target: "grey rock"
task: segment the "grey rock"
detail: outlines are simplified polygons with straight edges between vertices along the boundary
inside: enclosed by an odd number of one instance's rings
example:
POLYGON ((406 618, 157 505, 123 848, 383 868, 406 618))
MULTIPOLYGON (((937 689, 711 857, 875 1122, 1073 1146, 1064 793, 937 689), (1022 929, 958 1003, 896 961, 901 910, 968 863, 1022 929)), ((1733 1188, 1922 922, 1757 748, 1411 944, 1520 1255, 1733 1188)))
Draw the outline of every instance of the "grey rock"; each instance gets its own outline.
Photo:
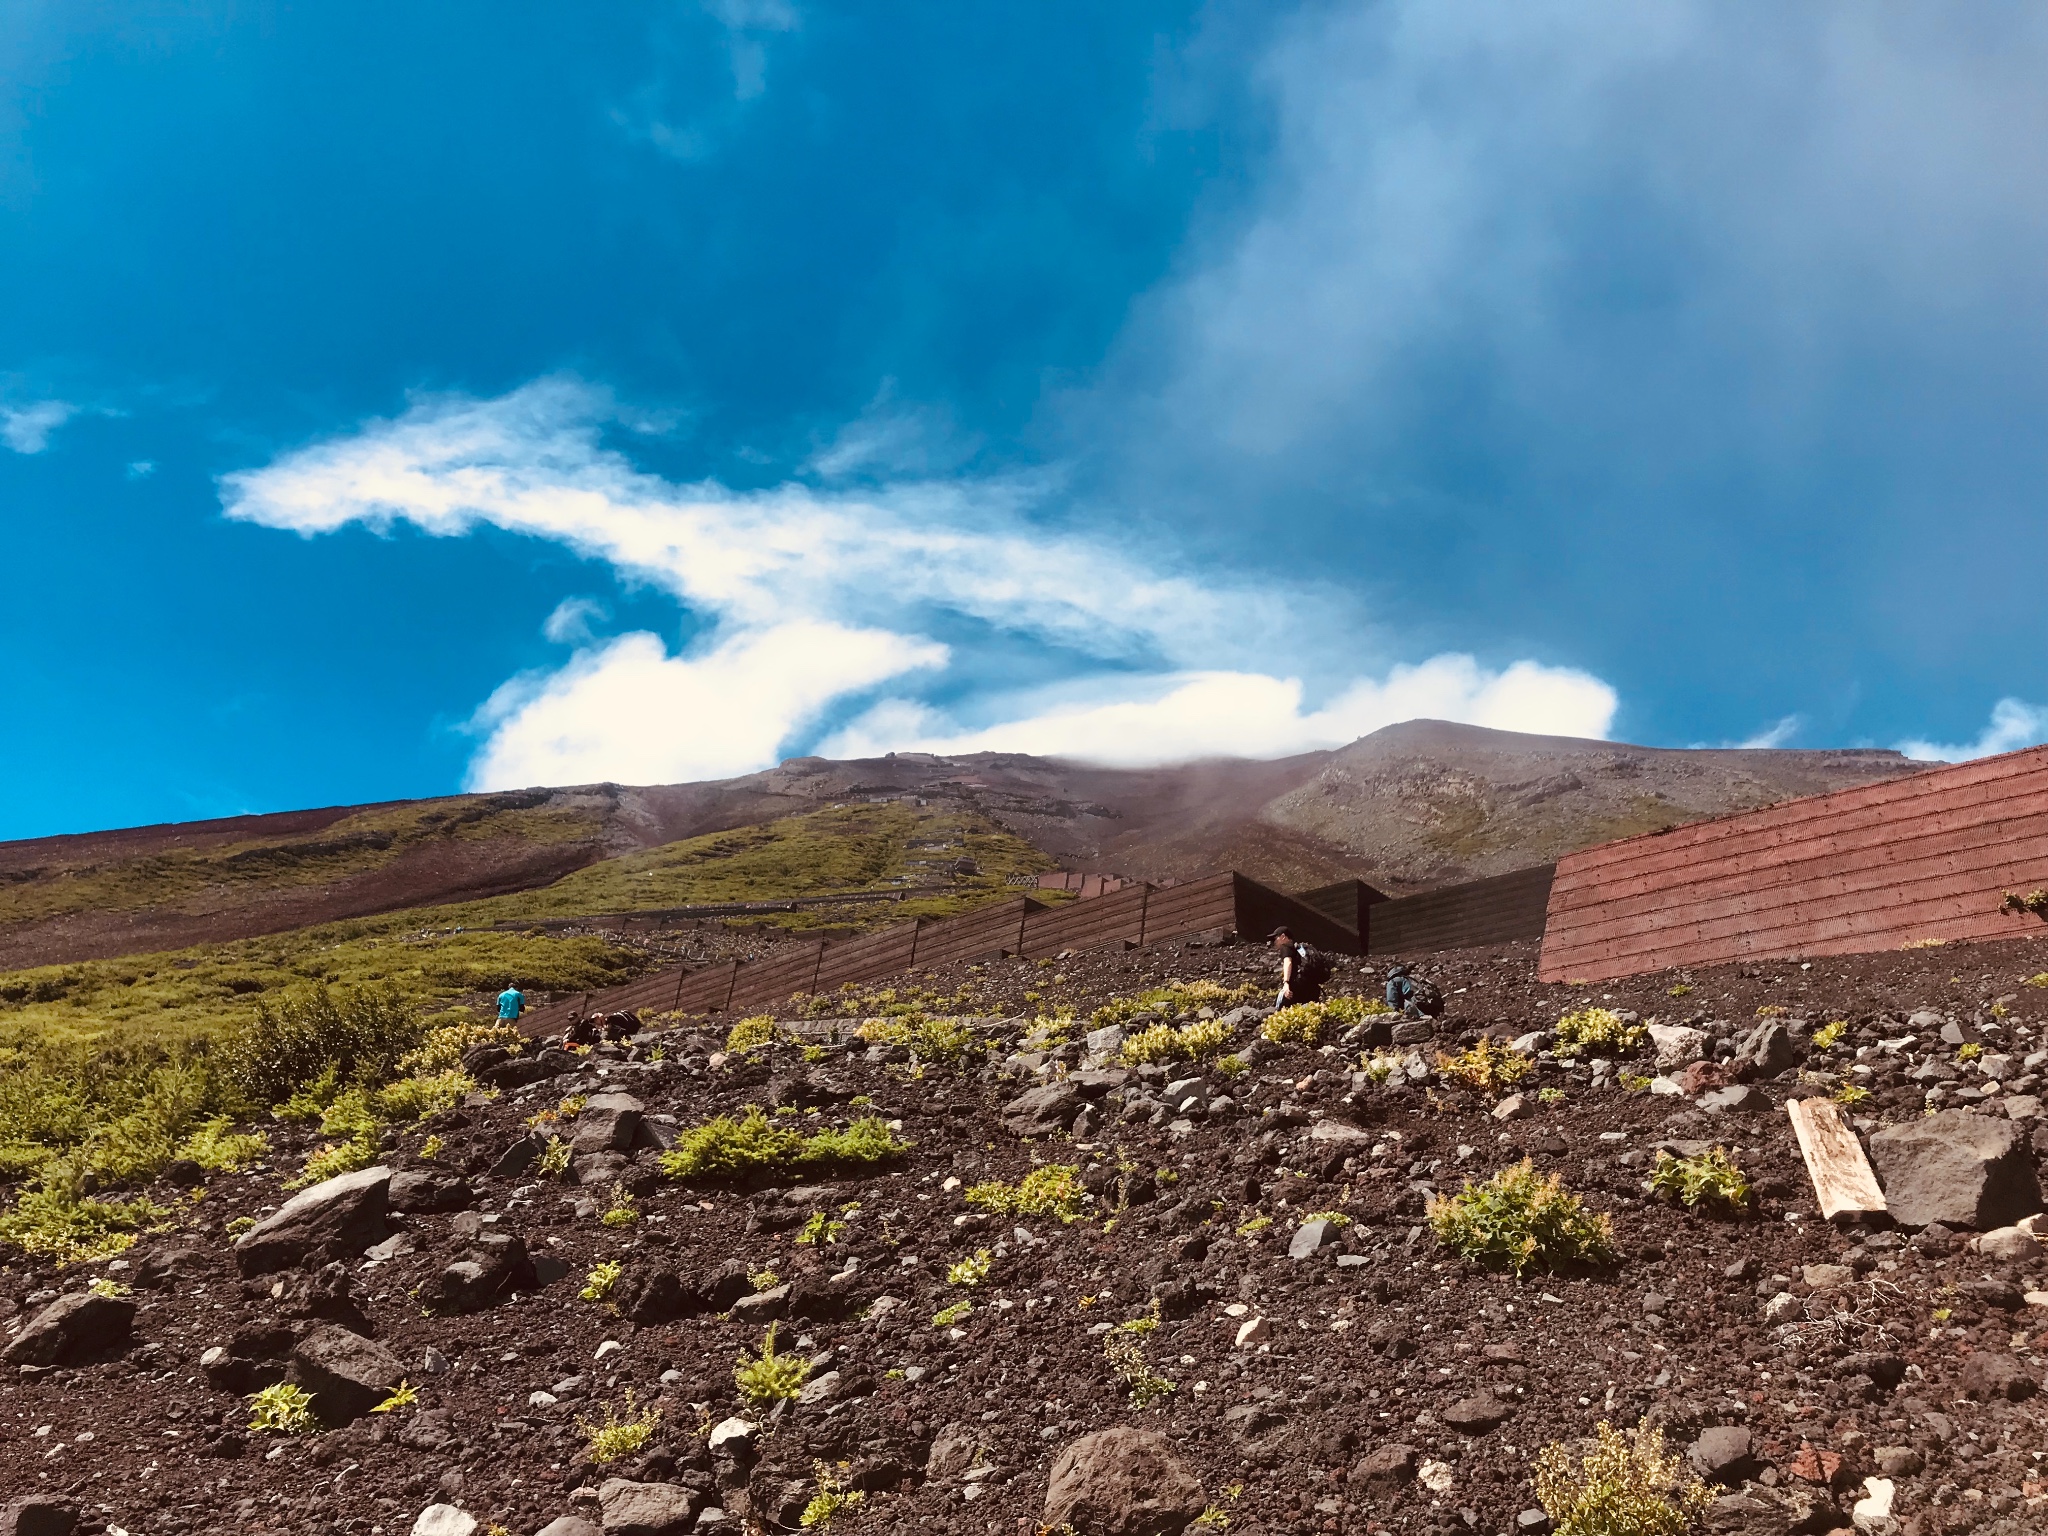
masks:
POLYGON ((1212 1094, 1208 1084, 1202 1077, 1180 1079, 1169 1083, 1161 1096, 1163 1103, 1173 1112, 1183 1114, 1198 1112, 1205 1108, 1212 1094))
POLYGON ((408 1169, 392 1173, 387 1192, 388 1209, 406 1213, 439 1213, 464 1209, 474 1202, 476 1192, 467 1181, 451 1171, 440 1169, 408 1169))
POLYGON ((1126 1084, 1130 1074, 1122 1069, 1087 1069, 1071 1073, 1066 1080, 1067 1085, 1086 1099, 1097 1100, 1126 1084))
POLYGON ((514 1179, 520 1178, 535 1166, 545 1149, 544 1141, 536 1135, 528 1135, 512 1142, 500 1156, 489 1172, 492 1178, 514 1179))
POLYGON ((1655 1049, 1654 1063, 1659 1070, 1675 1069, 1705 1058, 1709 1045, 1709 1038, 1703 1030, 1686 1026, 1651 1024, 1645 1027, 1655 1049))
POLYGON ((1293 1260, 1313 1259, 1325 1247, 1336 1240, 1337 1232, 1335 1224, 1327 1220, 1318 1219, 1305 1222, 1298 1227, 1290 1240, 1288 1257, 1293 1260))
POLYGON ((605 1536, 681 1536, 692 1528, 704 1497, 691 1488, 667 1483, 634 1482, 623 1478, 610 1478, 600 1486, 598 1499, 605 1536))
POLYGON ((530 1293, 540 1288, 539 1277, 522 1239, 512 1235, 482 1230, 437 1274, 429 1278, 419 1289, 418 1300, 426 1311, 440 1315, 460 1315, 482 1311, 518 1293, 530 1293))
POLYGON ((477 1519, 456 1506, 438 1502, 423 1511, 412 1526, 411 1536, 474 1536, 480 1528, 477 1519))
POLYGON ((1080 1095, 1064 1083, 1048 1083, 1027 1091, 1005 1107, 1002 1113, 1006 1129, 1020 1137, 1044 1136, 1066 1131, 1080 1111, 1083 1101, 1080 1095))
POLYGON ((1391 1033, 1391 1044, 1397 1047, 1422 1044, 1434 1039, 1436 1031, 1434 1023, 1427 1019, 1401 1021, 1393 1025, 1391 1033))
POLYGON ((573 1146, 578 1154, 611 1153, 627 1153, 633 1148, 642 1120, 645 1106, 637 1098, 622 1092, 608 1092, 590 1095, 576 1117, 576 1129, 573 1146))
POLYGON ((310 1260, 325 1262, 354 1258, 389 1234, 385 1219, 391 1170, 381 1165, 332 1178, 300 1192, 235 1242, 235 1258, 243 1275, 252 1276, 300 1265, 310 1260))
POLYGON ((1735 1060, 1751 1064, 1760 1076, 1773 1077, 1797 1064, 1801 1054, 1799 1042, 1788 1027, 1777 1020, 1771 1019, 1758 1024, 1738 1047, 1735 1060))
POLYGON ((41 1494, 16 1498, 0 1508, 0 1536, 71 1536, 79 1520, 79 1506, 70 1499, 53 1495, 41 1494))
POLYGON ((515 1056, 470 1070, 470 1075, 484 1086, 510 1090, 527 1086, 577 1070, 581 1063, 576 1056, 557 1047, 550 1047, 530 1056, 515 1056))
POLYGON ((566 1515, 557 1518, 539 1531, 536 1536, 604 1536, 600 1528, 577 1515, 566 1515))
POLYGON ((2033 1396, 2040 1384, 2022 1363, 2013 1356, 1980 1351, 1970 1356, 1964 1367, 1962 1385, 1966 1396, 1979 1400, 2004 1400, 2017 1402, 2033 1396))
POLYGON ((1687 1459, 1702 1477, 1729 1486, 1737 1486, 1760 1470, 1749 1429, 1739 1426, 1720 1426, 1704 1430, 1687 1450, 1687 1459))
POLYGON ((133 1301, 85 1292, 72 1292, 44 1307, 9 1344, 0 1359, 15 1365, 51 1366, 111 1354, 126 1346, 130 1338, 137 1309, 133 1301))
POLYGON ((1357 1463, 1351 1474, 1352 1481, 1367 1486, 1401 1486, 1414 1481, 1420 1456, 1416 1447, 1398 1443, 1390 1443, 1376 1448, 1357 1463))
POLYGON ((1947 1110, 1877 1132, 1869 1140, 1870 1157, 1883 1187, 1891 1217, 1901 1226, 1917 1228, 1933 1223, 1986 1230, 2006 1225, 2041 1209, 2041 1196, 2021 1129, 2014 1122, 1957 1110, 1947 1110))
POLYGON ((1745 1112, 1758 1112, 1771 1108, 1769 1097, 1750 1085, 1736 1084, 1706 1092, 1697 1100, 1698 1107, 1710 1113, 1745 1112))
POLYGON ((1051 1469, 1044 1518, 1045 1525, 1069 1524, 1091 1536, 1178 1536, 1206 1507, 1202 1486, 1182 1461, 1171 1442, 1159 1434, 1120 1425, 1084 1436, 1064 1448, 1051 1469))
POLYGON ((292 1381, 312 1394, 314 1416, 330 1429, 354 1422, 382 1402, 404 1380, 405 1368, 399 1358, 381 1344, 332 1324, 320 1326, 301 1339, 292 1350, 290 1373, 292 1381))
POLYGON ((1084 1046, 1089 1056, 1106 1059, 1114 1058, 1120 1051, 1125 1039, 1125 1031, 1118 1025, 1110 1025, 1088 1032, 1084 1037, 1084 1046))
POLYGON ((730 1306, 730 1314, 735 1321, 762 1324, 782 1317, 788 1309, 791 1287, 787 1282, 775 1287, 739 1298, 730 1306))
POLYGON ((1473 1435, 1487 1433, 1507 1420, 1513 1413, 1513 1406, 1487 1394, 1456 1401, 1445 1409, 1442 1416, 1445 1423, 1462 1433, 1473 1435))
POLYGON ((2025 1094, 2005 1095, 1999 1100, 2006 1115, 2014 1121, 2028 1121, 2041 1117, 2041 1099, 2037 1096, 2025 1094))
POLYGON ((814 1406, 836 1400, 844 1381, 842 1373, 836 1370, 829 1370, 810 1378, 800 1390, 797 1400, 800 1406, 814 1406))
POLYGON ((1370 1145, 1375 1139, 1372 1133, 1342 1120, 1324 1119, 1315 1123, 1309 1131, 1309 1141, 1321 1146, 1334 1147, 1361 1145, 1370 1145))

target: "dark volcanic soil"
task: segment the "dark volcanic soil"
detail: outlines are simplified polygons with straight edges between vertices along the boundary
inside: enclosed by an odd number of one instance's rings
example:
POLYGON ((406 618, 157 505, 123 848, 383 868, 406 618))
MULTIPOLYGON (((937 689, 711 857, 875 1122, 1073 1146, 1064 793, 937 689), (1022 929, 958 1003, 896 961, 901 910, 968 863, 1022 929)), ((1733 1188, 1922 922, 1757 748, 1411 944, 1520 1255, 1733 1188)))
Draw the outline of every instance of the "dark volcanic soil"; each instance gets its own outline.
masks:
MULTIPOLYGON (((396 1256, 334 1272, 241 1278, 224 1235, 229 1221, 274 1207, 312 1139, 276 1125, 268 1169, 208 1182, 186 1228, 149 1239, 115 1263, 58 1270, 13 1253, 0 1277, 11 1333, 55 1294, 107 1275, 137 1285, 137 1343, 112 1361, 20 1372, 0 1396, 0 1489, 74 1494, 91 1530, 405 1533, 428 1505, 447 1502, 522 1536, 573 1510, 599 1519, 593 1491, 612 1476, 669 1484, 767 1529, 793 1524, 825 1462, 866 1493, 834 1530, 1026 1533, 1039 1525, 1052 1459, 1080 1434, 1128 1423, 1167 1434, 1233 1532, 1532 1532, 1531 1457, 1547 1443, 1649 1418, 1682 1450, 1715 1424, 1748 1428, 1755 1462, 1728 1470, 1716 1529, 1818 1533, 1844 1527, 1869 1475, 1890 1476, 1905 1532, 2048 1530, 2048 1440, 2040 1395, 1977 1402, 1962 1389, 1972 1357, 1998 1357, 2038 1384, 2048 1335, 2048 1266, 1989 1262, 1961 1234, 1837 1231, 1820 1221, 1781 1105, 1805 1072, 1865 1072, 1864 1128, 1919 1116, 1931 1090, 1906 1073, 1932 1060, 1954 1073, 1936 1100, 1993 1113, 2032 1086, 2048 992, 2021 984, 2048 959, 2038 945, 2009 944, 1665 974, 1596 988, 1536 985, 1528 949, 1460 953, 1427 962, 1451 1002, 1433 1047, 1544 1028, 1590 1002, 1739 1035, 1769 1005, 1811 1025, 1847 1018, 1842 1043, 1763 1085, 1767 1109, 1710 1115, 1683 1098, 1593 1082, 1588 1068, 1547 1062, 1530 1082, 1563 1094, 1517 1121, 1436 1078, 1394 1088, 1351 1075, 1357 1050, 1260 1049, 1224 1114, 1153 1114, 1164 1075, 1134 1074, 1102 1100, 1108 1121, 1087 1144, 1012 1135, 999 1110, 1035 1082, 1029 1063, 924 1073, 829 1044, 814 1062, 793 1042, 709 1065, 718 1041, 675 1030, 597 1052, 573 1074, 447 1114, 394 1140, 389 1166, 467 1170, 477 1191, 468 1211, 404 1216, 396 1256), (624 1090, 683 1128, 746 1103, 811 1105, 819 1125, 859 1113, 863 1094, 916 1144, 885 1172, 802 1189, 676 1185, 641 1151, 626 1169, 584 1163, 593 1188, 488 1174, 534 1112, 599 1090, 624 1090), (1513 1279, 1447 1257, 1419 1221, 1424 1198, 1527 1156, 1614 1218, 1621 1256, 1599 1272, 1513 1279), (710 1452, 705 1431, 742 1412, 731 1367, 764 1323, 708 1313, 640 1325, 576 1294, 594 1264, 621 1263, 628 1295, 665 1270, 698 1287, 733 1259, 793 1284, 779 1338, 837 1375, 836 1394, 762 1418, 747 1455, 710 1452), (378 1337, 405 1362, 417 1406, 297 1439, 248 1433, 244 1399, 214 1384, 200 1359, 214 1345, 253 1361, 284 1350, 323 1314, 378 1337), (468 1317, 425 1316, 415 1295, 459 1249, 457 1223, 518 1236, 559 1278, 468 1317), (1666 1139, 1727 1145, 1758 1185, 1754 1210, 1718 1220, 1645 1195, 1652 1149, 1666 1139), (952 1180, 1019 1179, 1036 1160, 1078 1163, 1102 1198, 1087 1220, 998 1220, 973 1212, 952 1180), (631 1394, 662 1412, 654 1439, 624 1463, 594 1466, 578 1428, 631 1394), (1135 1338, 1173 1391, 1160 1407, 1137 1409, 1103 1354, 1109 1338, 1135 1338), (1351 1219, 1314 1258, 1287 1257, 1303 1215, 1336 1211, 1351 1219), (1943 1024, 2004 1064, 2000 1093, 1939 1034, 1943 1024), (635 1226, 601 1224, 614 1178, 641 1191, 635 1226), (993 1267, 979 1288, 948 1285, 947 1267, 985 1249, 993 1267), (1318 1122, 1352 1123, 1371 1139, 1334 1148, 1310 1134, 1318 1122), (847 1223, 832 1245, 797 1241, 818 1211, 847 1223), (1498 1425, 1481 1430, 1460 1406, 1480 1397, 1504 1404, 1498 1425), (1124 1218, 1102 1230, 1120 1165, 1130 1170, 1124 1218), (948 1329, 933 1314, 966 1297, 975 1310, 948 1329), (1142 1335, 1107 1328, 1157 1312, 1164 1320, 1142 1335)), ((990 1018, 1093 1005, 1161 978, 1265 979, 1271 967, 1256 949, 1173 947, 919 976, 943 991, 972 981, 990 1018)), ((1378 985, 1346 961, 1343 988, 1378 985)))

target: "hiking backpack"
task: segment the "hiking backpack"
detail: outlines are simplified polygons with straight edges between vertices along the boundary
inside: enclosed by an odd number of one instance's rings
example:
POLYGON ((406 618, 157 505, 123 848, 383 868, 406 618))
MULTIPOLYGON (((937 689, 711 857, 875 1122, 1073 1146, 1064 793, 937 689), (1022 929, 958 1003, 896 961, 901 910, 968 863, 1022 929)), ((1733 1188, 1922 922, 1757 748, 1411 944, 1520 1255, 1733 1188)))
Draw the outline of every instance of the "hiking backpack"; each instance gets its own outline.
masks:
POLYGON ((1332 976, 1334 967, 1328 955, 1310 944, 1297 942, 1296 947, 1299 957, 1295 972, 1296 978, 1306 989, 1319 990, 1326 985, 1332 976))
POLYGON ((1419 1012, 1430 1017, 1440 1016, 1444 1010, 1445 1000, 1441 989, 1432 981, 1412 976, 1405 978, 1409 984, 1408 1000, 1410 1005, 1419 1012))

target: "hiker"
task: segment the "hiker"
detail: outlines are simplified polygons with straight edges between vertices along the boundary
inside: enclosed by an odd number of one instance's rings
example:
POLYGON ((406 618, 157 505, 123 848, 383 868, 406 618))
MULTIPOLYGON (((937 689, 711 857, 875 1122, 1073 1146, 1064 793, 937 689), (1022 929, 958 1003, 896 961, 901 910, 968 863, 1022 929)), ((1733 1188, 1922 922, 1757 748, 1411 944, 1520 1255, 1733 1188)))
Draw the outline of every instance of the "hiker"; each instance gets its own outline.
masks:
POLYGON ((1283 925, 1273 930, 1269 937, 1270 944, 1281 955, 1281 983, 1275 1006, 1281 1008, 1315 1002, 1321 999, 1323 985, 1330 973, 1329 961, 1310 945, 1296 941, 1287 927, 1283 925))
POLYGON ((1390 968, 1384 996, 1388 1006, 1401 1012, 1410 1019, 1433 1018, 1443 1014, 1444 1001, 1441 990, 1428 980, 1413 976, 1410 965, 1399 963, 1390 968))
POLYGON ((498 1019, 501 1024, 516 1024, 525 1011, 525 999, 514 983, 508 981, 506 988, 497 997, 498 1019))

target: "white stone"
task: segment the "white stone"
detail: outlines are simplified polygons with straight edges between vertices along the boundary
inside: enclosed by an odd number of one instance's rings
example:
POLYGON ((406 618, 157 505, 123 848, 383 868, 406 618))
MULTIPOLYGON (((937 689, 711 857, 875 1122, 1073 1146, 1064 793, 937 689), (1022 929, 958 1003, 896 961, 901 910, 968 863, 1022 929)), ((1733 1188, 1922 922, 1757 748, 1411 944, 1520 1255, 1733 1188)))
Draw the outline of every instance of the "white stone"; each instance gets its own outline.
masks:
POLYGON ((2043 1245, 2036 1237, 2016 1226, 1994 1229, 1982 1235, 1976 1242, 1977 1251, 1986 1258, 2002 1262, 2025 1262, 2038 1258, 2043 1252, 2043 1245))
POLYGON ((430 1347, 422 1355, 422 1370, 429 1375, 445 1375, 451 1368, 451 1364, 447 1357, 438 1349, 430 1347))
POLYGON ((1421 1462, 1417 1472, 1418 1478, 1426 1489, 1432 1493, 1441 1495, 1450 1491, 1455 1481, 1453 1469, 1447 1463, 1429 1458, 1421 1462))
POLYGON ((1873 1476, 1865 1478, 1866 1495, 1852 1506, 1851 1519, 1855 1529, 1869 1536, 1888 1536, 1899 1528, 1891 1513, 1895 1495, 1895 1483, 1889 1479, 1873 1476))
POLYGON ((1263 1317, 1254 1317, 1246 1320, 1238 1329, 1235 1338, 1235 1348, 1246 1348, 1265 1341, 1270 1337, 1271 1329, 1268 1320, 1263 1317))
POLYGON ((421 1513, 412 1527, 412 1536, 472 1536, 480 1529, 477 1520, 456 1506, 435 1503, 421 1513))
POLYGON ((1763 1315, 1766 1322, 1775 1324, 1803 1312, 1802 1303, 1798 1297, 1789 1292, 1781 1292, 1769 1297, 1764 1306, 1763 1315))
POLYGON ((712 1429, 707 1439, 708 1448, 715 1453, 729 1443, 749 1441, 758 1431, 758 1425, 738 1417, 731 1417, 721 1422, 712 1429))
POLYGON ((1686 1026, 1651 1024, 1645 1027, 1655 1049, 1655 1064, 1660 1070, 1681 1067, 1704 1058, 1707 1052, 1709 1038, 1703 1030, 1686 1026))
POLYGON ((594 1355, 595 1360, 601 1361, 616 1353, 623 1352, 624 1345, 617 1340, 605 1340, 597 1348, 594 1355))
POLYGON ((528 1405, 532 1407, 546 1407, 555 1405, 559 1400, 555 1395, 544 1390, 537 1390, 529 1394, 528 1405))
POLYGON ((1684 1096, 1684 1089, 1678 1081, 1668 1076, 1657 1076, 1651 1080, 1650 1091, 1653 1095, 1676 1096, 1684 1096))

